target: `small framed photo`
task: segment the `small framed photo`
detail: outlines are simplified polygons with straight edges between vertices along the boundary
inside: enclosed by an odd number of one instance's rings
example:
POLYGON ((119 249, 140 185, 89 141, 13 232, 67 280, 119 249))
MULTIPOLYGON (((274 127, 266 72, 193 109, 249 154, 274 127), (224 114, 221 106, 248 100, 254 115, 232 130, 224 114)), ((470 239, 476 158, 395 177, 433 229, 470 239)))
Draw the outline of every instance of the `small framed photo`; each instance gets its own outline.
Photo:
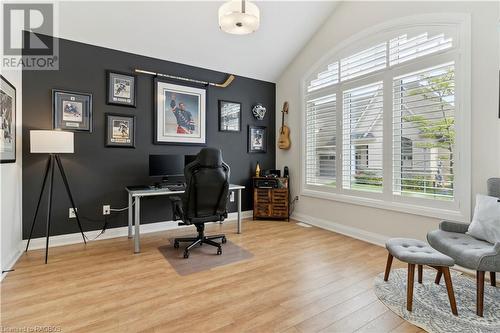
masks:
POLYGON ((123 106, 136 107, 137 85, 137 76, 132 74, 124 73, 113 71, 107 71, 107 104, 110 104, 123 106))
POLYGON ((92 95, 93 94, 60 90, 52 89, 53 113, 53 129, 60 129, 72 131, 81 131, 92 132, 92 95))
POLYGON ((116 147, 135 148, 135 126, 136 120, 135 116, 109 113, 105 114, 106 134, 106 141, 105 143, 107 147, 116 147))
POLYGON ((248 153, 265 153, 267 150, 267 128, 263 126, 258 126, 248 125, 248 153))
POLYGON ((8 81, 4 77, 0 75, 0 163, 15 163, 16 159, 16 88, 8 81))
POLYGON ((240 132, 241 128, 241 103, 221 100, 219 100, 219 131, 228 132, 240 132))

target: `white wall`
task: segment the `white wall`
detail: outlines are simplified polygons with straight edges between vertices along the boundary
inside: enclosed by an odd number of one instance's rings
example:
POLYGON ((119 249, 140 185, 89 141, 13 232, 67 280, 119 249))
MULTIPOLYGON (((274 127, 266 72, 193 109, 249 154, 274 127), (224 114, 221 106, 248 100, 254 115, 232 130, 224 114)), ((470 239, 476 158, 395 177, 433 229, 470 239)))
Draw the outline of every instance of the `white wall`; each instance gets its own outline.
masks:
POLYGON ((16 126, 16 162, 12 163, 0 164, 0 266, 3 271, 11 268, 17 259, 20 253, 20 247, 22 243, 21 218, 22 214, 21 197, 21 172, 22 158, 21 149, 22 145, 21 141, 22 105, 22 71, 2 71, 2 75, 16 88, 16 115, 17 119, 16 126))
MULTIPOLYGON (((498 36, 499 2, 342 2, 330 17, 289 66, 277 82, 277 105, 282 105, 283 101, 289 101, 290 109, 288 124, 291 129, 292 148, 288 151, 279 150, 277 154, 277 167, 289 166, 291 171, 293 195, 299 195, 301 159, 300 137, 303 126, 301 119, 300 81, 305 73, 324 55, 338 43, 363 30, 392 19, 419 14, 444 12, 471 13, 472 35, 471 92, 472 104, 472 197, 476 193, 486 193, 486 181, 489 177, 500 176, 500 122, 498 118, 499 71, 499 40, 498 36)), ((388 237, 398 236, 425 239, 426 232, 437 227, 439 221, 433 218, 302 196, 295 207, 295 215, 303 220, 379 242, 388 237)))

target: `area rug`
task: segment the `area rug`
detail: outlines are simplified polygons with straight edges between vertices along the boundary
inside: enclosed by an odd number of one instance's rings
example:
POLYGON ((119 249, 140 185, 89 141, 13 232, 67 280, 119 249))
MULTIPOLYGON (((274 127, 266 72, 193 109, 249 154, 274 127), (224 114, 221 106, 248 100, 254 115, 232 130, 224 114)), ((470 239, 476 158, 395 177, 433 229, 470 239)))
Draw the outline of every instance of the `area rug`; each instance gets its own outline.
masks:
POLYGON ((228 240, 225 244, 222 245, 222 255, 217 255, 217 248, 206 244, 193 248, 190 252, 189 258, 185 259, 183 257, 184 249, 190 243, 181 243, 178 249, 173 248, 173 238, 168 245, 162 246, 158 248, 159 250, 178 274, 183 276, 203 271, 209 270, 216 267, 230 264, 249 259, 253 257, 253 254, 228 240))
POLYGON ((489 282, 485 282, 484 314, 483 318, 476 316, 476 285, 475 280, 458 273, 452 274, 452 279, 458 310, 458 317, 452 314, 443 277, 439 286, 434 283, 436 270, 424 270, 423 284, 417 283, 415 278, 413 305, 413 312, 406 311, 406 297, 407 269, 395 269, 391 271, 388 282, 383 282, 383 272, 375 278, 374 289, 377 296, 389 309, 404 319, 415 325, 420 327, 429 332, 484 332, 489 333, 500 332, 500 288, 490 287, 489 282))

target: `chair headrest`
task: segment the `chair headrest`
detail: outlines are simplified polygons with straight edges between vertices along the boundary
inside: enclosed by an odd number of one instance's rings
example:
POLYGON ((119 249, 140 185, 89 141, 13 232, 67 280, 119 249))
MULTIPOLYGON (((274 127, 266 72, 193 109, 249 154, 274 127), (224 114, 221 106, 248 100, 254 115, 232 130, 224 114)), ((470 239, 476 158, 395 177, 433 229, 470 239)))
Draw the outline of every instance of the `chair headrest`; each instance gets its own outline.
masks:
POLYGON ((487 182, 488 195, 494 197, 500 198, 500 178, 489 178, 487 182))
POLYGON ((222 166, 222 154, 220 150, 215 148, 203 148, 199 153, 197 156, 197 161, 200 166, 209 167, 217 167, 222 166))

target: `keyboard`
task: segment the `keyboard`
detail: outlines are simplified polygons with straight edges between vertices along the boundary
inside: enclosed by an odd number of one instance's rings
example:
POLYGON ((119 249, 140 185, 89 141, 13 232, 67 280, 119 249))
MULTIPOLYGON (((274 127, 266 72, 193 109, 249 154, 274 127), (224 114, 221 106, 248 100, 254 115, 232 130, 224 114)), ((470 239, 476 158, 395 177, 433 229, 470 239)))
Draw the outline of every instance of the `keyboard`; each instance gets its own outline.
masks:
POLYGON ((166 188, 171 191, 185 191, 185 185, 181 184, 175 185, 167 185, 166 188))

